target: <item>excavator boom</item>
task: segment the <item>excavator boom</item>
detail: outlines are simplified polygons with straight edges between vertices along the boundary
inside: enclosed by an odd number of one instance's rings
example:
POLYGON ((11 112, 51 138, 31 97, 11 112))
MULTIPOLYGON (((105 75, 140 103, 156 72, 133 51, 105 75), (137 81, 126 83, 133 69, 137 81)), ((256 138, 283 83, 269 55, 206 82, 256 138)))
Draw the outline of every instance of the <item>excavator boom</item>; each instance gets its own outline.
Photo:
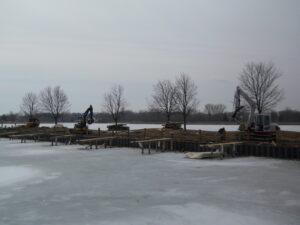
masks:
MULTIPOLYGON (((256 105, 254 101, 238 86, 235 93, 234 99, 235 111, 233 115, 232 114, 232 118, 236 120, 237 115, 239 111, 245 107, 246 106, 241 106, 241 97, 249 104, 250 110, 249 116, 248 119, 246 126, 249 128, 254 121, 254 117, 256 108, 256 105)), ((239 120, 238 122, 240 122, 239 120)))

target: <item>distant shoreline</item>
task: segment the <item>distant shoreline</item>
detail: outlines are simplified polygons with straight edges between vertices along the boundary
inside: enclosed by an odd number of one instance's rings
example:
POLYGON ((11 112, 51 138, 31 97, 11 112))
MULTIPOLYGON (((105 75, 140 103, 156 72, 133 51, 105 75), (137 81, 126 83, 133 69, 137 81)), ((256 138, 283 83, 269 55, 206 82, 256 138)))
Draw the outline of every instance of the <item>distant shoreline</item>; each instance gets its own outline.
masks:
MULTIPOLYGON (((231 122, 190 122, 192 123, 187 123, 187 125, 238 125, 237 123, 231 122)), ((154 122, 121 122, 119 123, 132 124, 162 124, 164 123, 154 122)), ((280 122, 277 124, 282 125, 300 125, 300 122, 280 122)), ((2 122, 4 123, 0 123, 0 125, 14 124, 18 125, 27 123, 25 122, 2 122)), ((113 122, 96 122, 94 123, 101 124, 113 124, 113 122)), ((47 124, 54 124, 54 122, 42 122, 40 123, 47 124)), ((75 122, 58 122, 58 124, 65 123, 77 123, 75 122)))

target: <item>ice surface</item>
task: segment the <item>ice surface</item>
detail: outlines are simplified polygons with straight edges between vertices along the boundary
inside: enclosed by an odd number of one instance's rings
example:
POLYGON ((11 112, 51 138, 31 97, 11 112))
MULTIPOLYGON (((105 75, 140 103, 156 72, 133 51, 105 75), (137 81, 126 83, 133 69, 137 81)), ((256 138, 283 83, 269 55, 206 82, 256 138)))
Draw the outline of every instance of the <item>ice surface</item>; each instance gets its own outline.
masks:
POLYGON ((38 174, 38 171, 33 169, 22 166, 11 166, 1 167, 0 165, 0 187, 5 186, 11 185, 16 183, 24 181, 30 179, 34 177, 38 174))
POLYGON ((194 160, 184 158, 184 154, 174 153, 162 153, 142 156, 138 149, 119 148, 92 150, 84 150, 79 146, 50 146, 50 143, 28 143, 22 144, 18 142, 0 138, 0 224, 23 224, 59 224, 78 225, 87 224, 96 225, 100 224, 143 225, 212 224, 216 225, 281 224, 298 225, 300 220, 300 162, 251 157, 221 160, 194 160))

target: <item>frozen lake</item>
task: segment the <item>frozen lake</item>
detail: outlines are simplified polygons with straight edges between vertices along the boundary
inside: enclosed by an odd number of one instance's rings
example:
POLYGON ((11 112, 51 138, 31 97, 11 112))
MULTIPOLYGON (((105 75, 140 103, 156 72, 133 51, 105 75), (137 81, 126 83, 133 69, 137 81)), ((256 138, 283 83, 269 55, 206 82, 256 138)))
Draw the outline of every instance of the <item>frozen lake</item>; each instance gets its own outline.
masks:
POLYGON ((221 160, 205 160, 205 161, 186 159, 183 154, 163 153, 142 156, 138 149, 119 148, 88 151, 79 146, 59 146, 51 147, 49 143, 30 143, 22 144, 18 141, 10 141, 6 139, 0 139, 0 224, 10 225, 19 224, 80 225, 84 224, 95 225, 106 225, 110 224, 123 225, 181 225, 185 224, 244 225, 262 224, 273 225, 298 225, 300 220, 300 162, 260 158, 240 158, 221 160))
MULTIPOLYGON (((238 125, 231 125, 223 124, 215 125, 200 124, 196 125, 187 125, 187 128, 190 129, 196 130, 217 131, 223 127, 228 131, 237 131, 238 129, 238 125)), ((127 125, 129 126, 131 130, 149 128, 162 128, 162 124, 134 124, 128 123, 127 125)), ((300 125, 280 125, 281 130, 290 131, 295 131, 300 132, 300 125)), ((91 125, 88 128, 97 130, 99 128, 102 130, 107 130, 107 125, 111 125, 111 123, 95 123, 91 125)), ((41 126, 51 127, 54 126, 54 123, 41 123, 40 127, 41 126)), ((74 123, 62 123, 65 127, 72 128, 74 127, 74 123)), ((7 126, 14 126, 14 124, 4 124, 7 126)))

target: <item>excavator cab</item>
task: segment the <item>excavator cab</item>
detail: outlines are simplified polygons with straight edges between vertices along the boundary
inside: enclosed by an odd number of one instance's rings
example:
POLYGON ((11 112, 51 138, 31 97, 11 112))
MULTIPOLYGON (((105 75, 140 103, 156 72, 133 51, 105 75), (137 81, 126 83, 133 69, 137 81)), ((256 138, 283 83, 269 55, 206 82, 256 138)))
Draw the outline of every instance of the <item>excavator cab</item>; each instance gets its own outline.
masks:
POLYGON ((257 116, 256 114, 255 121, 255 130, 258 131, 269 131, 271 128, 271 123, 270 116, 268 115, 262 114, 258 114, 257 116))
POLYGON ((278 125, 279 124, 272 123, 271 118, 271 116, 267 114, 257 114, 255 120, 255 129, 256 131, 269 132, 273 132, 277 130, 281 130, 280 129, 278 125))

